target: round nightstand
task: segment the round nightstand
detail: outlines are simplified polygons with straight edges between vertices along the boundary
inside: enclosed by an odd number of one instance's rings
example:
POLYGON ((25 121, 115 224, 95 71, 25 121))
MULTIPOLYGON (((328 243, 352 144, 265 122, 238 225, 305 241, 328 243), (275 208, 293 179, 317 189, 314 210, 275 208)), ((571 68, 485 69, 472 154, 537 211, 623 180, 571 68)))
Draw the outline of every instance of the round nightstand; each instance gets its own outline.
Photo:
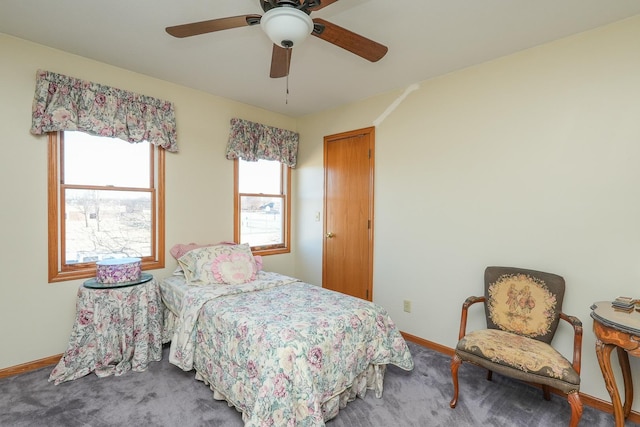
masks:
POLYGON ((143 274, 144 279, 134 283, 112 286, 107 286, 88 281, 79 287, 76 308, 76 317, 67 349, 49 377, 56 384, 78 378, 93 372, 98 376, 121 375, 130 370, 137 371, 145 371, 149 362, 162 360, 162 304, 158 284, 151 274, 143 274))

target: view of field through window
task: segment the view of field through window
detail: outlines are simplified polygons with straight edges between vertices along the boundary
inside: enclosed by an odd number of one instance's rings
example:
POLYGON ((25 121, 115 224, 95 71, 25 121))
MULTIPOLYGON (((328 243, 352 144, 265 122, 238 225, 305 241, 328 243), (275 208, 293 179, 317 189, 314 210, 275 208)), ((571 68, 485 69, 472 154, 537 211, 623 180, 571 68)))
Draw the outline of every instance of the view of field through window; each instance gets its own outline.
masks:
POLYGON ((150 143, 131 143, 117 139, 92 136, 78 132, 65 132, 63 153, 64 157, 63 184, 61 188, 64 205, 64 238, 65 243, 64 264, 71 264, 98 261, 111 258, 140 257, 151 256, 153 252, 153 208, 150 172, 150 143))
POLYGON ((248 243, 252 246, 264 246, 281 244, 284 240, 284 227, 282 185, 282 167, 280 162, 261 160, 255 162, 239 161, 240 225, 240 243, 248 243))

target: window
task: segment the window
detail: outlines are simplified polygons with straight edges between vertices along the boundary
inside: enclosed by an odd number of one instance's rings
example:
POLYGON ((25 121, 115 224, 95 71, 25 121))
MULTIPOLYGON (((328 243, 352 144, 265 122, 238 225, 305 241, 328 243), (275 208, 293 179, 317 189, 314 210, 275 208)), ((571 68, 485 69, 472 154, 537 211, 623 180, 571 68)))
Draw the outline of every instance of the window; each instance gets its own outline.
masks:
POLYGON ((50 132, 49 140, 49 282, 54 282, 95 276, 95 261, 113 258, 137 257, 142 259, 142 266, 144 270, 164 267, 164 151, 147 142, 131 143, 115 138, 93 136, 80 132, 50 132))
POLYGON ((290 168, 277 161, 260 160, 256 162, 250 162, 240 159, 235 160, 234 175, 235 186, 234 239, 240 243, 249 243, 254 253, 258 255, 265 255, 290 252, 290 202, 289 198, 290 188, 290 168))

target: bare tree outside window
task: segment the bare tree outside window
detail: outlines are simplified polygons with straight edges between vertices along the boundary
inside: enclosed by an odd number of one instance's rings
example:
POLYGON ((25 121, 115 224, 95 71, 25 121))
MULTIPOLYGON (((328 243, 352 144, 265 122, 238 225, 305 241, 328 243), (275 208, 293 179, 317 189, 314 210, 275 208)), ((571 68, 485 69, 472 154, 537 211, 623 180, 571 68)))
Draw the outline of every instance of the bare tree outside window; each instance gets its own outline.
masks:
POLYGON ((111 258, 144 257, 151 255, 152 216, 151 199, 149 193, 116 191, 70 189, 65 191, 65 206, 66 210, 65 229, 65 255, 67 264, 87 262, 111 258))
POLYGON ((162 268, 164 260, 160 246, 164 245, 164 214, 161 210, 164 198, 164 152, 147 142, 133 143, 114 138, 93 136, 84 133, 67 131, 50 135, 50 166, 54 164, 58 170, 49 170, 50 201, 57 201, 50 209, 49 225, 50 229, 49 279, 55 281, 94 276, 95 272, 95 262, 107 259, 137 257, 142 259, 143 268, 162 268))

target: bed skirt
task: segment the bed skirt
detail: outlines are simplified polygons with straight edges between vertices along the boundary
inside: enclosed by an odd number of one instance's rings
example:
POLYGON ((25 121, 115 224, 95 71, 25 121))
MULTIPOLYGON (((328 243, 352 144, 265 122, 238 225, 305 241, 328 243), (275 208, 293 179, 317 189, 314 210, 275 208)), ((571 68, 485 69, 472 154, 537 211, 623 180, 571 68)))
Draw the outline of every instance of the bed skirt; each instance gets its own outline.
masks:
MULTIPOLYGON (((337 416, 340 409, 345 408, 348 403, 353 401, 358 397, 364 399, 368 390, 373 390, 377 398, 381 398, 383 393, 383 382, 386 369, 386 365, 374 365, 372 364, 363 372, 356 376, 352 385, 346 389, 338 393, 323 403, 321 407, 323 418, 325 422, 337 416)), ((242 413, 242 419, 246 426, 250 421, 250 415, 241 411, 235 403, 231 401, 222 393, 214 388, 206 378, 206 377, 196 370, 195 379, 203 382, 208 385, 213 392, 213 398, 217 400, 223 400, 227 402, 230 407, 234 407, 237 411, 242 413)))
POLYGON ((163 312, 163 320, 162 339, 162 343, 165 344, 171 342, 174 332, 176 328, 177 320, 177 316, 169 309, 163 304, 164 307, 163 312))

